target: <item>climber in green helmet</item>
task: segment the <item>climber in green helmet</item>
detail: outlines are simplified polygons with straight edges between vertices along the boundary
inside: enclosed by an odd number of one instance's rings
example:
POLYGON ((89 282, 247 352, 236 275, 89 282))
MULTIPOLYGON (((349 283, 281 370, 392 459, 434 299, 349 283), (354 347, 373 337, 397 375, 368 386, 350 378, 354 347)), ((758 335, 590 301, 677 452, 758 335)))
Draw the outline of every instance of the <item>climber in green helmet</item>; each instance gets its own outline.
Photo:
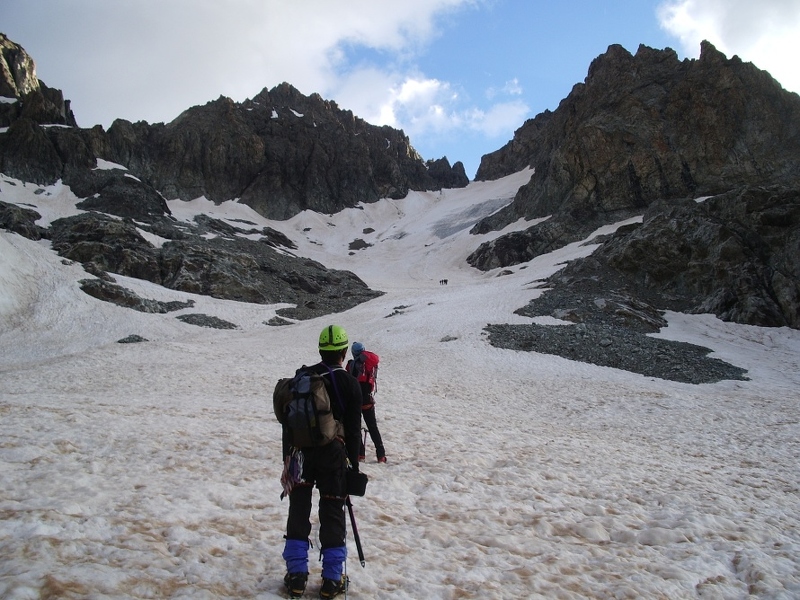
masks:
POLYGON ((345 329, 338 325, 329 325, 320 332, 318 346, 321 362, 306 369, 323 377, 335 420, 343 426, 343 436, 338 436, 324 445, 299 448, 291 447, 291 433, 283 426, 283 460, 299 454, 300 480, 289 492, 289 510, 283 555, 287 568, 285 581, 290 597, 302 597, 308 577, 308 554, 311 529, 312 490, 315 485, 319 491, 319 541, 321 548, 323 581, 319 594, 321 598, 331 598, 347 590, 348 579, 344 571, 344 563, 347 556, 345 502, 347 495, 346 473, 348 466, 357 472, 360 446, 361 408, 361 391, 358 380, 341 368, 348 352, 349 342, 345 329))

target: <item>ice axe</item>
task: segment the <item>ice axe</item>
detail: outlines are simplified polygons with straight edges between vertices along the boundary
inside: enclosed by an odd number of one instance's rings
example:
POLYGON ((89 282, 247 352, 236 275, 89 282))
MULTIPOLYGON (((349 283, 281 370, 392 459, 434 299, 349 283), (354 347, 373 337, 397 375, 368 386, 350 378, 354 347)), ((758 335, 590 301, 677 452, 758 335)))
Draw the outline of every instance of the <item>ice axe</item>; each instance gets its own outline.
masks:
POLYGON ((359 560, 362 567, 365 567, 365 559, 357 526, 355 519, 352 503, 349 494, 346 498, 346 504, 348 508, 354 538, 358 553, 359 560))

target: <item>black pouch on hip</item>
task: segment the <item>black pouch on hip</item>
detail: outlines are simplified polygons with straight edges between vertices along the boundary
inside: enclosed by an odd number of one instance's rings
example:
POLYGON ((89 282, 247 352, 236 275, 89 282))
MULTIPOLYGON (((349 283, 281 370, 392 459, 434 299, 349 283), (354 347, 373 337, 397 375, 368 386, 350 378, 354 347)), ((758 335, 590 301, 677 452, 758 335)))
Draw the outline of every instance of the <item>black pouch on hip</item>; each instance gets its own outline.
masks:
POLYGON ((368 482, 368 477, 365 473, 357 472, 349 468, 346 473, 347 494, 351 496, 365 496, 366 487, 368 482))

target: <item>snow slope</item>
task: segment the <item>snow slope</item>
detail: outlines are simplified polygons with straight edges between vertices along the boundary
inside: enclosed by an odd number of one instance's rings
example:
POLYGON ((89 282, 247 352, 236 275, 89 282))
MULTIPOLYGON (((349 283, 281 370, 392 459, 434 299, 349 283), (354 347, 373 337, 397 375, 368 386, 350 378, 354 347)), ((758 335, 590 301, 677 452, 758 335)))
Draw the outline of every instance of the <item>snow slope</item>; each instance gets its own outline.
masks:
MULTIPOLYGON (((0 230, 0 598, 282 598, 282 551, 287 504, 280 501, 280 431, 269 402, 276 379, 315 359, 318 331, 333 321, 382 357, 376 411, 390 462, 380 466, 371 454, 362 468, 371 476, 367 497, 353 499, 367 562, 361 569, 350 538, 351 598, 800 598, 800 408, 798 404, 800 332, 726 324, 711 316, 668 314, 670 326, 658 335, 711 347, 717 357, 747 369, 752 380, 697 386, 661 380, 545 355, 492 348, 481 329, 488 323, 530 323, 512 312, 540 293, 534 283, 595 247, 576 244, 500 274, 472 270, 463 260, 479 243, 499 234, 469 236, 471 224, 508 202, 531 174, 521 173, 496 182, 474 182, 464 189, 411 195, 329 215, 304 213, 287 222, 269 222, 239 203, 170 202, 175 216, 188 219, 199 210, 240 225, 242 219, 283 231, 298 244, 297 254, 353 271, 385 295, 338 315, 274 328, 265 324, 280 306, 258 306, 189 295, 120 276, 116 281, 147 298, 196 301, 195 308, 164 315, 142 314, 98 301, 80 292, 76 280, 87 276, 78 265, 66 265, 48 247, 0 230), (196 327, 175 319, 180 313, 206 313, 240 325, 230 332, 196 327), (116 344, 130 333, 148 338, 147 343, 116 344), (347 248, 356 238, 372 245, 356 252, 347 248)), ((42 188, 0 177, 0 200, 38 207, 44 224, 61 214, 75 214, 75 198, 62 185, 42 188)), ((317 594, 319 566, 313 549, 308 597, 317 594)))

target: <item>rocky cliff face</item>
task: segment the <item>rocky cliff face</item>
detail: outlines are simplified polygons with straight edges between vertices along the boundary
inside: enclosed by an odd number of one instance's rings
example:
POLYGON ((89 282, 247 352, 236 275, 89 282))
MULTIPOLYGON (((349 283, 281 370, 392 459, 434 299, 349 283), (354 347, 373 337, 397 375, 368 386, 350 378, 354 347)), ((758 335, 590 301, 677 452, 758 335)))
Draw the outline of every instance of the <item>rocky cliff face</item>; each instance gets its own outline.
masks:
POLYGON ((430 171, 402 131, 371 125, 315 94, 307 98, 285 82, 240 104, 222 97, 203 106, 191 108, 167 125, 117 121, 105 132, 93 129, 86 142, 95 154, 124 165, 159 189, 167 198, 191 199, 202 196, 217 202, 237 198, 268 218, 286 219, 306 209, 329 213, 384 197, 403 197, 411 190, 440 189, 444 183, 465 186, 468 182, 466 176, 458 177, 458 167, 430 171))
POLYGON ((36 76, 35 65, 30 56, 20 47, 8 39, 4 34, 0 33, 0 95, 9 98, 19 98, 29 93, 39 89, 39 82, 36 76))
POLYGON ((0 33, 0 97, 7 100, 0 103, 0 127, 6 127, 20 118, 27 118, 40 123, 76 126, 75 120, 71 110, 69 101, 65 100, 60 90, 50 89, 36 77, 35 63, 29 55, 19 46, 0 33))
POLYGON ((674 51, 640 47, 634 56, 620 46, 612 46, 591 64, 586 81, 576 86, 555 112, 546 112, 525 123, 506 146, 483 158, 475 179, 493 179, 531 165, 535 170, 530 182, 520 190, 511 206, 477 226, 480 231, 496 230, 522 216, 529 219, 553 215, 549 222, 531 230, 515 256, 502 257, 487 246, 472 256, 470 262, 481 269, 528 259, 551 248, 579 239, 600 225, 640 211, 656 200, 714 195, 738 187, 800 182, 800 97, 785 91, 767 73, 735 57, 730 60, 705 41, 699 59, 679 61, 674 51))
POLYGON ((132 123, 117 119, 107 131, 98 126, 88 130, 79 129, 61 91, 49 89, 35 77, 35 64, 23 49, 3 36, 0 40, 0 94, 14 101, 0 104, 0 127, 10 128, 0 139, 0 171, 14 177, 46 185, 62 178, 68 185, 79 185, 99 158, 123 165, 167 198, 188 200, 203 196, 216 202, 237 198, 268 218, 286 219, 306 209, 329 213, 384 197, 403 197, 411 190, 428 190, 467 185, 468 181, 461 163, 450 166, 446 159, 424 163, 401 130, 371 125, 316 94, 306 97, 286 82, 239 104, 222 97, 203 106, 191 107, 169 124, 132 123), (48 126, 67 125, 68 129, 48 126))
POLYGON ((623 229, 588 258, 574 262, 547 283, 554 289, 528 307, 522 314, 550 314, 585 323, 595 320, 624 321, 639 310, 621 309, 609 297, 626 297, 625 306, 643 304, 651 313, 666 309, 713 313, 723 319, 755 325, 799 327, 800 293, 798 200, 800 196, 800 96, 784 91, 767 73, 734 57, 729 59, 705 42, 699 60, 678 61, 675 52, 640 47, 635 56, 615 45, 592 63, 585 82, 576 86, 555 112, 547 112, 525 123, 507 146, 483 158, 476 179, 492 179, 530 166, 536 169, 529 183, 520 189, 511 206, 478 224, 473 231, 487 232, 521 218, 550 217, 525 230, 508 234, 484 244, 468 257, 469 264, 484 270, 517 264, 585 238, 600 226, 645 213, 643 226, 623 229), (714 196, 701 204, 694 199, 714 196))
MULTIPOLYGON (((641 224, 626 226, 604 240, 598 240, 602 245, 589 257, 574 261, 546 282, 549 291, 520 312, 529 316, 544 314, 582 323, 603 321, 616 325, 653 320, 642 316, 664 310, 714 314, 724 320, 754 325, 800 327, 800 189, 779 186, 746 188, 719 195, 704 201, 682 200, 653 204, 646 210, 641 224)), ((662 324, 648 331, 656 331, 662 324)))

